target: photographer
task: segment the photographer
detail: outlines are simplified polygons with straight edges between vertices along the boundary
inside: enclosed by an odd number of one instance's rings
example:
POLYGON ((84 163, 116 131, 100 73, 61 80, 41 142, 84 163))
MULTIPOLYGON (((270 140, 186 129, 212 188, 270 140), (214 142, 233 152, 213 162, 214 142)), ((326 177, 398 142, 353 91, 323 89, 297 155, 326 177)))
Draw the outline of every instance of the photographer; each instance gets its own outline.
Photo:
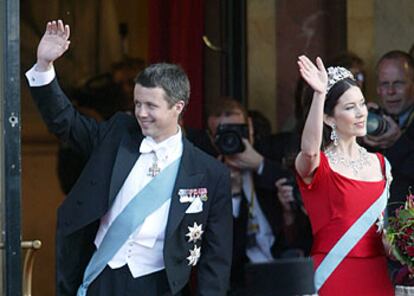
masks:
POLYGON ((394 210, 401 206, 408 192, 409 186, 414 186, 414 125, 413 121, 414 115, 414 62, 411 56, 404 52, 395 50, 387 53, 381 57, 377 65, 377 92, 382 106, 382 108, 371 104, 367 124, 368 135, 363 138, 363 143, 371 150, 379 150, 387 157, 391 164, 392 168, 393 182, 391 186, 391 195, 388 208, 389 213, 392 214, 394 210))
MULTIPOLYGON (((214 105, 214 109, 210 110, 208 120, 210 145, 206 145, 206 137, 192 138, 199 146, 220 159, 230 168, 231 172, 234 227, 233 242, 233 259, 231 279, 232 288, 231 295, 243 295, 244 281, 244 265, 249 262, 267 262, 282 256, 291 248, 296 248, 295 241, 303 234, 298 231, 293 231, 295 218, 299 211, 281 203, 278 197, 275 185, 275 180, 287 177, 287 172, 276 162, 272 161, 272 140, 264 139, 259 142, 253 139, 256 139, 252 122, 242 105, 237 101, 227 98, 214 105), (293 237, 291 233, 297 233, 299 237, 293 237)), ((301 211, 299 215, 304 215, 301 211)))

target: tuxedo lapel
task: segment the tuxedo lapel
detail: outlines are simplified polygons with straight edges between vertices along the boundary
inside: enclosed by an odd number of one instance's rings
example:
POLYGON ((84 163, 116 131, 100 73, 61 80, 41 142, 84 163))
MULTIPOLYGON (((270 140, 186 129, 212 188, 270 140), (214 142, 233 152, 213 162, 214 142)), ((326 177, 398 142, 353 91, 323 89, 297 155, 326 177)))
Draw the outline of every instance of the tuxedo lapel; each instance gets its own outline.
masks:
POLYGON ((171 200, 171 204, 169 212, 168 221, 166 231, 166 238, 167 240, 170 236, 176 229, 183 218, 185 214, 185 212, 189 205, 188 203, 181 203, 179 200, 178 189, 185 189, 198 188, 202 179, 204 175, 201 169, 197 164, 197 159, 194 155, 194 147, 187 139, 183 137, 183 152, 180 165, 175 184, 171 200))
POLYGON ((132 169, 140 154, 139 151, 139 145, 143 139, 143 135, 139 133, 135 130, 129 130, 129 132, 124 135, 119 146, 113 169, 111 178, 110 183, 108 206, 110 206, 125 180, 132 169))

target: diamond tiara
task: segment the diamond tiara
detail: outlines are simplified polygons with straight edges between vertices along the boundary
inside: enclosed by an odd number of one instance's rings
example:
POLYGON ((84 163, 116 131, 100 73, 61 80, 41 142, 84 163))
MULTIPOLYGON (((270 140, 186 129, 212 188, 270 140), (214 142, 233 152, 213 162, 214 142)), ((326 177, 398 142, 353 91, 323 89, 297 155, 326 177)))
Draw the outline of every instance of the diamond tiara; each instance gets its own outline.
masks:
POLYGON ((328 79, 327 92, 338 82, 347 78, 351 78, 349 79, 355 80, 355 79, 353 75, 350 71, 345 68, 341 67, 329 67, 327 70, 328 79))

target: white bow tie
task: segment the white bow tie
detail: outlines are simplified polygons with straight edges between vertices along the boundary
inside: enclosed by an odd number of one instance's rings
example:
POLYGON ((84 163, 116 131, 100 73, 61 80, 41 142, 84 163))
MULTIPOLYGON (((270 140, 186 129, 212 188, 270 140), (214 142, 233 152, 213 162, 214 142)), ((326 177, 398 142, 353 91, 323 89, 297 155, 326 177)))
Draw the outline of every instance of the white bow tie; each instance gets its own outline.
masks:
POLYGON ((141 143, 139 151, 143 154, 148 153, 154 152, 158 160, 165 160, 167 156, 167 151, 166 147, 158 146, 152 139, 144 138, 142 142, 141 143))

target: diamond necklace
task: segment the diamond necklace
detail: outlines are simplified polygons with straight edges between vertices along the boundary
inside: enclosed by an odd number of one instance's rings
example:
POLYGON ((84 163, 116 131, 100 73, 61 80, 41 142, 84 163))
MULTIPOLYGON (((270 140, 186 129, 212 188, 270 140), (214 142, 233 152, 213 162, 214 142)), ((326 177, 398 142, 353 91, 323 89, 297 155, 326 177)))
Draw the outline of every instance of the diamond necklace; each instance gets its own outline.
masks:
POLYGON ((345 157, 345 155, 337 150, 336 151, 332 148, 325 149, 325 153, 331 164, 335 165, 339 164, 346 168, 348 168, 352 169, 354 175, 358 175, 359 171, 365 167, 366 166, 370 166, 371 164, 369 160, 369 155, 366 149, 360 146, 358 148, 359 156, 357 159, 353 160, 345 157))

